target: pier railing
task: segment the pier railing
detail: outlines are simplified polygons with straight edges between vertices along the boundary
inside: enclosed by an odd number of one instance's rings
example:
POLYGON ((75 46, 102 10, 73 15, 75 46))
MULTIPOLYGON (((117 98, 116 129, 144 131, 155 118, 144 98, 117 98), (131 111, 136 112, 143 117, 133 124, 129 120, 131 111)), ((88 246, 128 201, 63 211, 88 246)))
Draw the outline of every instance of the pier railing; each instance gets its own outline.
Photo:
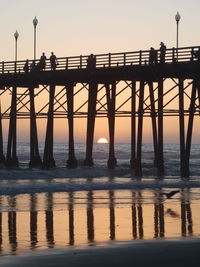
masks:
MULTIPOLYGON (((96 68, 108 68, 130 66, 134 65, 135 66, 141 66, 149 64, 149 58, 150 50, 139 50, 141 51, 129 52, 116 53, 100 54, 94 55, 96 62, 96 68)), ((197 54, 200 53, 200 46, 194 46, 192 47, 186 47, 175 49, 177 48, 170 48, 166 50, 165 61, 166 64, 175 63, 184 63, 198 60, 197 54)), ((81 55, 79 56, 67 57, 63 57, 57 58, 57 63, 56 70, 79 69, 86 69, 88 66, 88 59, 90 55, 81 55)), ((23 61, 18 61, 0 62, 0 74, 17 73, 24 73, 24 66, 27 60, 21 60, 23 61)), ((35 60, 29 60, 29 71, 36 71, 36 68, 31 70, 31 65, 34 61, 36 66, 39 64, 40 60, 39 59, 35 60)), ((45 71, 51 71, 51 66, 50 61, 48 58, 46 61, 45 71)), ((160 61, 160 50, 156 50, 158 57, 158 65, 160 61)))

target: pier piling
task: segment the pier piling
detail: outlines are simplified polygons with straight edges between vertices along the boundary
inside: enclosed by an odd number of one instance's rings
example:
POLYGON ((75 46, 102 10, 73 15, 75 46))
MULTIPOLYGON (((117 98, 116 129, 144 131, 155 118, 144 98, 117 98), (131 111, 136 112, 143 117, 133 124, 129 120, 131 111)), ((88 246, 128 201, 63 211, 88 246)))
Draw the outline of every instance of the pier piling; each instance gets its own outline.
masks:
POLYGON ((6 165, 9 167, 17 167, 19 166, 16 149, 17 135, 17 117, 16 113, 17 105, 17 88, 15 85, 12 90, 12 97, 11 101, 10 118, 9 128, 8 139, 7 148, 6 165))
POLYGON ((78 164, 75 156, 74 143, 74 117, 73 113, 74 107, 74 84, 72 83, 70 83, 66 85, 67 102, 68 112, 68 119, 69 133, 68 152, 67 168, 70 169, 76 168, 78 164))
POLYGON ((55 86, 54 84, 50 84, 49 93, 49 107, 46 132, 45 144, 43 162, 43 168, 47 169, 50 168, 56 167, 55 161, 53 155, 53 125, 54 119, 53 115, 54 111, 54 100, 55 90, 55 86))

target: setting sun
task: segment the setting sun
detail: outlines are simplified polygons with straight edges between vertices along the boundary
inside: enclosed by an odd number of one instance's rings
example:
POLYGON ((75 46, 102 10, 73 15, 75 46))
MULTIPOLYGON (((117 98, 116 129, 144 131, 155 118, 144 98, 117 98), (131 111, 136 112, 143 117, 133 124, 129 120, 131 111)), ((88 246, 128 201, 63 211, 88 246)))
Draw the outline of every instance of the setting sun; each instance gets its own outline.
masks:
POLYGON ((108 143, 108 140, 105 138, 99 138, 97 142, 97 143, 101 144, 104 143, 108 143))

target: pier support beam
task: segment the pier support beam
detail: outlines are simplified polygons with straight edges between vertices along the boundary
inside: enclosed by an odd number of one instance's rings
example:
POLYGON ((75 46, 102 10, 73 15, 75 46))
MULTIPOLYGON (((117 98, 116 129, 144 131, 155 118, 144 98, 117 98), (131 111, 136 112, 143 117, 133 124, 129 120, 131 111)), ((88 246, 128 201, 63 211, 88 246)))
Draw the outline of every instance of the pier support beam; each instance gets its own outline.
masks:
POLYGON ((30 103, 30 160, 29 167, 40 167, 42 166, 42 162, 39 154, 38 143, 37 127, 36 122, 35 106, 34 99, 34 87, 30 87, 29 89, 30 103))
POLYGON ((184 113, 184 92, 183 79, 179 79, 179 123, 180 141, 180 162, 181 164, 180 169, 181 175, 183 178, 186 174, 185 165, 185 130, 184 113))
POLYGON ((98 85, 96 82, 92 81, 89 84, 89 88, 88 107, 88 111, 87 126, 87 130, 86 149, 86 157, 84 163, 85 166, 93 166, 93 160, 92 155, 93 149, 94 131, 95 125, 96 109, 97 91, 98 85))
POLYGON ((7 150, 6 163, 7 167, 18 167, 19 165, 17 156, 16 151, 17 131, 16 126, 16 119, 17 113, 16 115, 17 103, 16 97, 17 93, 17 87, 13 87, 12 94, 11 106, 10 117, 9 129, 8 138, 7 150))
POLYGON ((132 81, 132 89, 131 106, 131 156, 130 165, 131 169, 133 169, 135 168, 136 160, 136 112, 136 81, 132 81))
POLYGON ((158 176, 163 176, 164 174, 164 165, 163 148, 163 80, 161 77, 158 82, 158 166, 158 172, 157 170, 158 176))
POLYGON ((142 177, 142 167, 141 163, 142 149, 142 140, 143 122, 143 111, 144 93, 144 81, 140 81, 139 101, 138 116, 138 125, 137 142, 137 153, 136 164, 135 175, 140 177, 141 175, 142 177))
POLYGON ((44 152, 43 163, 43 168, 47 169, 50 168, 56 167, 54 158, 53 157, 53 124, 54 120, 53 116, 54 110, 54 100, 55 90, 55 86, 54 84, 50 84, 49 95, 49 107, 47 124, 46 135, 44 152))
POLYGON ((117 163, 115 156, 114 144, 115 130, 115 111, 116 93, 116 82, 112 83, 111 88, 110 89, 110 85, 108 84, 105 85, 106 89, 106 93, 108 110, 108 117, 109 135, 109 158, 107 164, 108 168, 110 169, 114 169, 117 163))
POLYGON ((152 82, 148 82, 149 88, 150 99, 151 111, 152 127, 153 137, 154 153, 154 166, 157 166, 158 164, 158 148, 157 131, 156 119, 155 104, 154 93, 153 86, 153 82, 151 81, 152 82))
MULTIPOLYGON (((188 125, 186 141, 185 150, 185 163, 184 176, 187 177, 190 175, 189 168, 190 153, 191 147, 192 136, 193 124, 195 108, 196 92, 197 86, 197 82, 195 78, 193 81, 193 82, 191 98, 191 101, 189 110, 189 114, 188 125)), ((199 83, 198 81, 198 85, 199 87, 199 83)))
POLYGON ((70 169, 77 168, 77 161, 75 156, 74 143, 74 120, 73 116, 74 104, 74 99, 73 95, 74 89, 74 84, 72 83, 66 85, 67 102, 68 114, 68 119, 69 133, 68 152, 67 168, 70 169))

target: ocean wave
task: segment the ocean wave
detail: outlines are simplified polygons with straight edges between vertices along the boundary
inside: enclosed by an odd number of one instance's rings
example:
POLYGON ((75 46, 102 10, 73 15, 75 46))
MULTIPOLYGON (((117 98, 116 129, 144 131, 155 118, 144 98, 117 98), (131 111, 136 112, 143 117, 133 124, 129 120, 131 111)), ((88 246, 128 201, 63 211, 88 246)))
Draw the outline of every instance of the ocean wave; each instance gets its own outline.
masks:
MULTIPOLYGON (((139 182, 134 176, 134 170, 130 170, 130 144, 117 144, 116 154, 117 162, 117 167, 113 170, 107 169, 108 148, 107 144, 100 145, 94 143, 94 152, 93 156, 94 162, 94 167, 87 167, 83 166, 83 161, 85 154, 85 144, 76 145, 76 150, 78 155, 79 167, 76 169, 66 169, 67 151, 67 146, 63 144, 56 144, 54 148, 54 157, 58 167, 50 170, 32 169, 28 169, 29 147, 29 143, 21 143, 18 147, 18 155, 20 163, 20 168, 11 170, 3 169, 0 170, 0 195, 9 194, 35 193, 44 192, 62 192, 87 190, 103 190, 126 189, 140 189, 165 187, 170 188, 177 187, 181 188, 186 187, 200 187, 200 167, 200 159, 199 155, 200 145, 192 145, 190 165, 190 181, 185 181, 180 178, 179 146, 171 144, 165 146, 164 152, 165 162, 165 176, 162 182, 156 177, 157 171, 153 164, 153 149, 152 145, 144 144, 143 149, 142 163, 143 177, 139 182), (97 178, 98 182, 94 179, 97 178)), ((41 146, 39 151, 42 151, 41 146)))
MULTIPOLYGON (((117 161, 118 167, 113 172, 109 172, 107 169, 108 152, 109 148, 108 144, 94 144, 93 151, 93 155, 94 167, 89 171, 85 171, 83 164, 86 149, 85 144, 75 144, 75 153, 78 161, 79 167, 77 170, 72 171, 66 169, 66 164, 68 157, 68 149, 67 144, 56 143, 54 147, 54 158, 56 162, 56 166, 62 171, 55 171, 66 177, 69 175, 80 177, 82 171, 84 178, 87 172, 88 172, 89 177, 94 176, 94 177, 98 176, 113 175, 121 176, 126 175, 132 176, 133 172, 130 168, 130 162, 131 148, 130 144, 116 144, 115 148, 116 148, 115 154, 117 161)), ((164 155, 165 175, 177 176, 180 175, 180 158, 179 145, 175 144, 164 144, 164 155)), ((152 176, 156 175, 157 170, 154 166, 154 155, 153 148, 152 144, 144 144, 142 147, 142 160, 143 176, 152 176)), ((195 175, 200 175, 200 157, 199 153, 200 149, 200 145, 193 144, 191 148, 190 171, 192 176, 195 175)), ((25 173, 28 167, 29 163, 29 157, 30 149, 28 143, 19 143, 17 149, 18 159, 19 157, 20 168, 24 169, 25 173)), ((38 172, 39 176, 43 176, 52 177, 52 175, 58 175, 53 171, 49 171, 54 174, 44 171, 39 174, 39 169, 38 172)), ((16 174, 13 170, 11 174, 6 174, 5 172, 0 170, 0 178, 4 177, 8 177, 16 174)), ((43 149, 43 144, 40 144, 39 150, 42 157, 43 149)), ((30 170, 30 177, 32 177, 32 174, 30 170)), ((25 175, 27 178, 28 174, 25 175)), ((24 174, 21 175, 24 177, 24 174)))

